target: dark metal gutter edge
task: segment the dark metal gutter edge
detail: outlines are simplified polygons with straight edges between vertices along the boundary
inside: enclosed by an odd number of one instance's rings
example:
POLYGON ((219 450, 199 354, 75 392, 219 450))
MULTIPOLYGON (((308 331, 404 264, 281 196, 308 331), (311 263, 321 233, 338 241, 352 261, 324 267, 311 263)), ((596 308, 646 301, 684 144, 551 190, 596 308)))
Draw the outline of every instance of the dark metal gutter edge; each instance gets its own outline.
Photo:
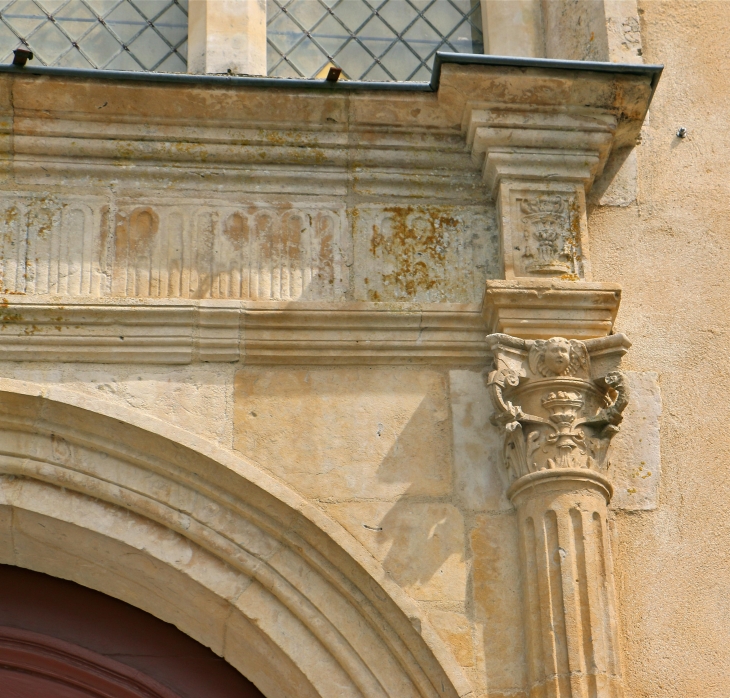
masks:
POLYGON ((345 81, 334 83, 324 80, 277 78, 250 76, 207 75, 100 70, 92 69, 61 68, 27 65, 21 68, 10 64, 1 64, 0 73, 11 73, 21 75, 54 76, 121 81, 220 86, 321 90, 326 91, 378 90, 431 92, 432 88, 428 82, 385 82, 345 81))
POLYGON ((439 87, 442 64, 479 65, 562 70, 577 70, 591 72, 603 72, 621 75, 633 74, 651 77, 652 98, 663 69, 662 65, 619 64, 615 63, 497 56, 477 54, 461 54, 436 52, 431 82, 385 82, 347 81, 332 83, 325 80, 314 80, 245 76, 174 74, 30 66, 18 67, 12 64, 0 64, 0 73, 125 81, 240 87, 313 89, 327 91, 363 91, 436 92, 439 87))

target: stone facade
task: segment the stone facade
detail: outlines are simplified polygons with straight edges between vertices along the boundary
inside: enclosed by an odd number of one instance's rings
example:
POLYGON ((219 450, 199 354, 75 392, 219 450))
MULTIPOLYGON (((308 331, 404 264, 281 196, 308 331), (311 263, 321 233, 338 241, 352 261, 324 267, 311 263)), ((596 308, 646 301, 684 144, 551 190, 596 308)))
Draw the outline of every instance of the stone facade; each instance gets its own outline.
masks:
MULTIPOLYGON (((436 90, 263 87, 231 80, 147 82, 33 73, 31 68, 0 72, 0 560, 75 581, 124 600, 172 623, 228 660, 268 696, 387 696, 724 698, 728 679, 724 443, 715 416, 724 417, 727 340, 723 179, 724 81, 710 68, 724 57, 721 28, 730 29, 724 3, 604 2, 545 4, 544 25, 523 37, 522 55, 667 64, 662 81, 657 68, 444 60, 436 90)), ((535 2, 485 3, 493 27, 534 24, 535 2)))

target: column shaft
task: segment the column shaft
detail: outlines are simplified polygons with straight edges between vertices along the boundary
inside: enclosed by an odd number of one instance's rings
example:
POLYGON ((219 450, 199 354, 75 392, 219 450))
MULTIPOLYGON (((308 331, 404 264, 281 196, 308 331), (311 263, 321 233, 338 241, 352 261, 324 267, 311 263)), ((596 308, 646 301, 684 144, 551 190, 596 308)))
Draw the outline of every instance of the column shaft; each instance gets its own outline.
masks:
POLYGON ((510 489, 518 514, 523 572, 525 632, 531 698, 618 698, 622 696, 617 645, 613 577, 607 530, 606 503, 610 486, 598 475, 577 470, 539 472, 520 479, 510 489))

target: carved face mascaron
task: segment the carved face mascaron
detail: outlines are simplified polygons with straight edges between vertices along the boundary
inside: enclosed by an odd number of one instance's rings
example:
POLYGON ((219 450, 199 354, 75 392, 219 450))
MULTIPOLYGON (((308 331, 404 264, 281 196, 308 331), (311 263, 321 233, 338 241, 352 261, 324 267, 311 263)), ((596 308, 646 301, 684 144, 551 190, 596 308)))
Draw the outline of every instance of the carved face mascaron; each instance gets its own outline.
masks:
POLYGON ((568 341, 560 338, 553 338, 547 342, 545 349, 544 357, 545 367, 551 371, 556 375, 563 375, 569 367, 571 362, 571 346, 568 341))
POLYGON ((589 361, 584 344, 579 341, 555 337, 548 340, 536 340, 530 349, 529 358, 529 363, 532 371, 545 377, 568 376, 576 376, 574 375, 588 371, 589 361))

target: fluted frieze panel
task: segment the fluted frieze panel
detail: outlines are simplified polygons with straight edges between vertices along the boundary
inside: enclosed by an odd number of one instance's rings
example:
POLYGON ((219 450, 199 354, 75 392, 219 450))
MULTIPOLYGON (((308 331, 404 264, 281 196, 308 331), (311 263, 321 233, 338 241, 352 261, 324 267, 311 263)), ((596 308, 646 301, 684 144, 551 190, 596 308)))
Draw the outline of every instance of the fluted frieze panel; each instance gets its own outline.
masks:
POLYGON ((160 298, 214 298, 252 300, 334 300, 343 295, 348 285, 347 263, 349 240, 347 219, 343 208, 252 205, 245 207, 206 205, 202 203, 168 204, 121 201, 113 207, 100 198, 73 199, 54 197, 16 197, 0 200, 0 257, 1 288, 4 293, 41 295, 160 298))
POLYGON ((182 299, 218 299, 252 301, 340 301, 478 302, 486 276, 497 273, 492 253, 495 245, 493 220, 485 206, 341 204, 328 200, 281 202, 259 197, 249 202, 239 197, 182 198, 163 195, 112 197, 24 191, 0 196, 0 293, 63 297, 182 299))

